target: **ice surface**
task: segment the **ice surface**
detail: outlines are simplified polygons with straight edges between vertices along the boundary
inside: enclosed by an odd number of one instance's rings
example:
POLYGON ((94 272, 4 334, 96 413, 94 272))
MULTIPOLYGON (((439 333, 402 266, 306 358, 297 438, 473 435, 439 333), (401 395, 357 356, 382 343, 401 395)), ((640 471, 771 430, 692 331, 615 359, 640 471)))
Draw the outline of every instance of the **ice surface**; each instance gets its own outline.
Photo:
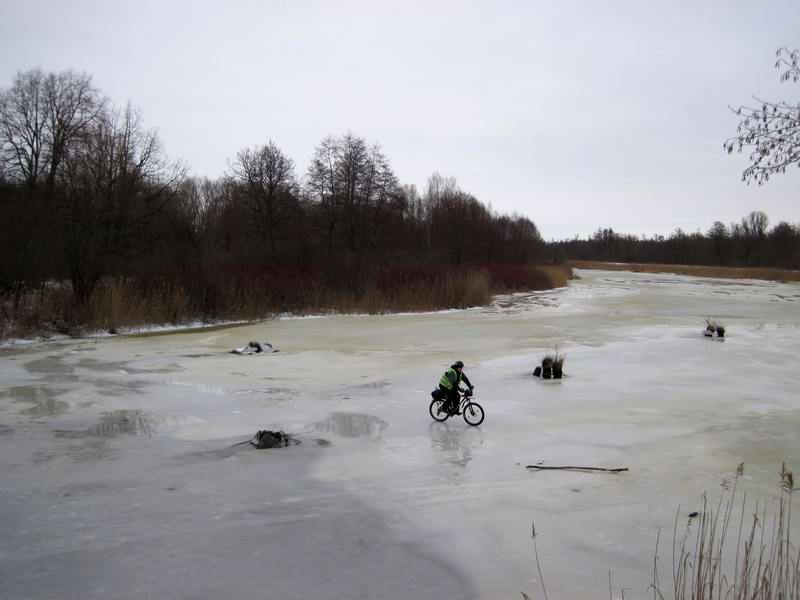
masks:
MULTIPOLYGON (((550 598, 594 598, 608 595, 608 569, 629 598, 648 597, 657 529, 671 532, 675 511, 697 511, 704 488, 714 497, 721 479, 745 461, 748 493, 767 498, 775 494, 779 464, 800 465, 798 376, 800 285, 580 270, 580 278, 563 290, 498 297, 491 306, 431 314, 286 319, 214 331, 32 343, 0 350, 0 598, 520 598, 520 591, 541 597, 531 538, 532 521, 550 598), (454 418, 440 425, 428 416, 429 393, 444 369, 457 358, 463 360, 487 419, 477 430, 454 418), (300 446, 262 451, 230 445, 250 438, 259 429, 281 429, 304 440, 300 446), (543 381, 529 376, 534 366, 556 343, 567 354, 562 381, 543 381), (623 475, 527 471, 523 466, 537 462, 631 468, 623 475), (269 340, 282 351, 255 359, 228 353, 251 339, 269 340), (706 315, 725 323, 724 343, 701 336, 706 315)), ((668 575, 670 556, 662 556, 662 582, 668 575)))

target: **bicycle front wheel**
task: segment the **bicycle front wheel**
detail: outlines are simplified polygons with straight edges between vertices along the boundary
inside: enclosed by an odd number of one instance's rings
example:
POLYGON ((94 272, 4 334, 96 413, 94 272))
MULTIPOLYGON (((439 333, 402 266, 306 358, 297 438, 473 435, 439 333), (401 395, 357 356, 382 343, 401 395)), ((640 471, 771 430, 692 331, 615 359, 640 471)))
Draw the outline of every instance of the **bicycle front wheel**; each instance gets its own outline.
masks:
POLYGON ((469 402, 464 408, 463 413, 463 417, 466 422, 467 423, 472 426, 479 426, 483 421, 485 416, 483 408, 478 404, 474 402, 469 402))
POLYGON ((429 410, 431 417, 435 420, 441 422, 445 421, 449 417, 449 413, 447 409, 447 401, 439 399, 440 400, 433 400, 430 405, 429 410))

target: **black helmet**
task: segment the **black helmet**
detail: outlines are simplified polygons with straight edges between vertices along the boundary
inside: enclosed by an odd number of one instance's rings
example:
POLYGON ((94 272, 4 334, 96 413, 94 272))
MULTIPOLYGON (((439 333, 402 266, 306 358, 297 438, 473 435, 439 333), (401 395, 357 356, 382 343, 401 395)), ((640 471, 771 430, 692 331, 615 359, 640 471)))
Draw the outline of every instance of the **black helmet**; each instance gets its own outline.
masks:
POLYGON ((463 368, 464 366, 464 364, 461 360, 457 361, 452 365, 452 368, 463 368))

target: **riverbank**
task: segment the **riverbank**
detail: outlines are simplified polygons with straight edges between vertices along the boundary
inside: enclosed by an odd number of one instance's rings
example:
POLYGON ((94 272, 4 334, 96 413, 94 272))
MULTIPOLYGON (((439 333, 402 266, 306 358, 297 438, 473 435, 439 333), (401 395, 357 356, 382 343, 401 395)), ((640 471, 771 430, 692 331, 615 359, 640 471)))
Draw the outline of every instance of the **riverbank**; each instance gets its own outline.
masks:
POLYGON ((711 278, 742 279, 750 279, 783 282, 800 282, 800 271, 769 268, 749 268, 732 267, 643 263, 624 263, 593 261, 573 261, 567 263, 570 267, 583 269, 675 274, 711 278))
POLYGON ((506 265, 488 264, 468 267, 398 267, 385 269, 356 285, 349 285, 331 274, 309 273, 298 270, 276 270, 242 273, 229 273, 211 280, 175 276, 144 280, 118 278, 101 281, 83 303, 77 303, 68 284, 54 284, 24 295, 18 300, 0 298, 0 342, 16 339, 49 338, 56 336, 77 337, 102 334, 136 333, 151 330, 186 329, 272 319, 284 315, 302 316, 344 314, 376 314, 424 312, 487 305, 495 295, 519 291, 539 291, 564 287, 572 276, 571 266, 506 265))

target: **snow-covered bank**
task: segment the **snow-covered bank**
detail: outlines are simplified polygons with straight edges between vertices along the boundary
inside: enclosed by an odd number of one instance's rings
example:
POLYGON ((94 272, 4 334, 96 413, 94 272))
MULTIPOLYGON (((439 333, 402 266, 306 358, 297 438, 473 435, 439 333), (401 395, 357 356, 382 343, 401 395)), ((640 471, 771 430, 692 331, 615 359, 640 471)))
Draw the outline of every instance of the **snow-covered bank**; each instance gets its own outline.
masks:
POLYGON ((660 526, 671 531, 675 509, 697 510, 701 490, 717 488, 720 478, 744 461, 750 493, 773 496, 780 461, 800 466, 796 364, 800 353, 800 286, 585 270, 566 290, 499 298, 490 306, 442 313, 282 320, 175 336, 113 337, 7 350, 0 357, 0 579, 9 598, 70 597, 343 597, 498 598, 540 594, 530 535, 531 520, 536 522, 540 555, 550 597, 588 598, 607 593, 608 568, 630 598, 644 598, 651 576, 656 532, 660 526), (479 430, 454 419, 438 425, 427 415, 428 395, 445 366, 461 358, 488 416, 479 430), (266 427, 296 433, 307 443, 278 451, 233 451, 229 446, 266 427), (556 344, 567 354, 564 381, 546 382, 529 377, 535 362, 556 344), (524 464, 546 463, 630 467, 624 475, 526 471, 524 464), (268 339, 282 350, 277 355, 238 357, 227 352, 250 339, 268 339), (723 319, 728 329, 725 343, 708 342, 700 333, 708 314, 723 319))

